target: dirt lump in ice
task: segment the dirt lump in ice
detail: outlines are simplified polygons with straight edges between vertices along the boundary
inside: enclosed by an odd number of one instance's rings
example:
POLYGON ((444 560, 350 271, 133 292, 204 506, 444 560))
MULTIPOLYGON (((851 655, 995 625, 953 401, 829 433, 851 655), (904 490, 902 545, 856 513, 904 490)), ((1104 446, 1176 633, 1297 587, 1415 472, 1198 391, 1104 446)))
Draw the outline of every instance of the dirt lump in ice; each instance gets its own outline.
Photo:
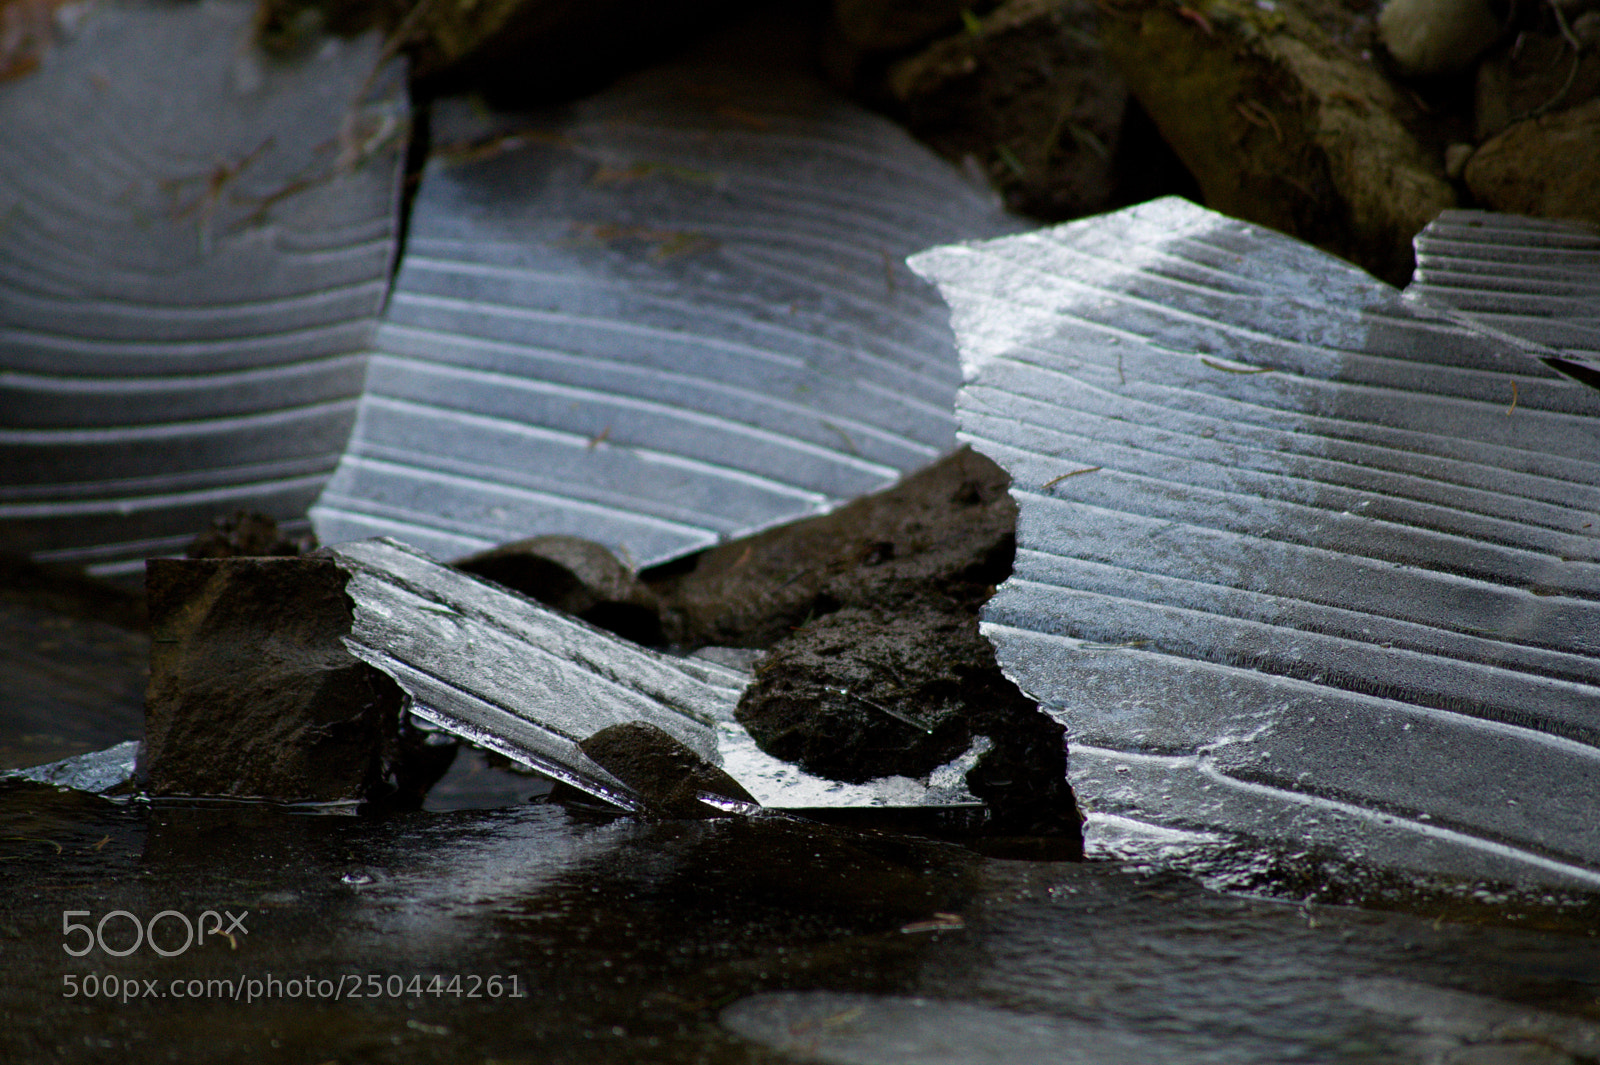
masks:
POLYGON ((731 803, 755 805, 756 801, 738 782, 666 732, 645 722, 630 722, 604 728, 579 743, 583 752, 646 799, 652 812, 659 817, 695 819, 718 815, 722 807, 701 801, 702 793, 731 803))
POLYGON ((342 639, 351 631, 353 604, 345 589, 349 571, 325 557, 150 560, 147 583, 152 639, 143 764, 150 794, 324 802, 355 801, 416 802, 447 765, 454 748, 431 749, 405 724, 402 693, 391 678, 350 654, 342 639))
POLYGON ((987 748, 966 778, 969 791, 986 802, 990 834, 1079 839, 1079 814, 1065 774, 1064 731, 1000 673, 992 646, 978 631, 978 610, 1010 571, 1015 549, 1016 510, 1004 471, 987 459, 964 448, 888 489, 833 512, 719 546, 672 567, 642 575, 661 599, 664 625, 680 645, 720 644, 768 649, 737 708, 737 717, 764 750, 822 776, 853 783, 890 775, 921 777, 985 740, 987 748))
MULTIPOLYGON (((814 621, 774 647, 741 700, 737 716, 764 750, 819 775, 854 783, 889 775, 922 776, 964 752, 972 743, 972 729, 965 712, 970 695, 988 695, 968 688, 984 686, 982 671, 973 669, 974 647, 959 613, 934 607, 901 613, 855 608, 841 610, 814 621)), ((973 625, 970 637, 980 639, 973 625)))
POLYGON ((662 625, 669 642, 682 646, 771 647, 814 618, 851 606, 891 609, 935 595, 973 612, 1009 574, 1015 549, 1016 508, 1007 491, 1009 478, 992 462, 965 448, 884 490, 858 499, 828 514, 791 523, 730 542, 640 575, 662 602, 662 625))

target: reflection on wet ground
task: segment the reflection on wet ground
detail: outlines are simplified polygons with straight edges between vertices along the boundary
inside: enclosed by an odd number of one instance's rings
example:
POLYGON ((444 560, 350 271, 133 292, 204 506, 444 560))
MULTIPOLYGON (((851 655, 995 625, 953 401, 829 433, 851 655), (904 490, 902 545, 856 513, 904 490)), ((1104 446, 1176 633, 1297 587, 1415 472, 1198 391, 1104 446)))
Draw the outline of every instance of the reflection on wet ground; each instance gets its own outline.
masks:
POLYGON ((0 1055, 7 1060, 515 1061, 826 1062, 1584 1062, 1600 1057, 1600 950, 1592 907, 1529 914, 1413 901, 1412 912, 1382 912, 1219 895, 1182 876, 1113 863, 1022 863, 986 859, 948 844, 770 818, 689 823, 588 818, 553 804, 363 817, 242 804, 119 804, 27 784, 0 790, 0 931, 6 958, 0 1055), (223 929, 185 948, 185 920, 223 929), (136 946, 135 921, 154 934, 136 946))

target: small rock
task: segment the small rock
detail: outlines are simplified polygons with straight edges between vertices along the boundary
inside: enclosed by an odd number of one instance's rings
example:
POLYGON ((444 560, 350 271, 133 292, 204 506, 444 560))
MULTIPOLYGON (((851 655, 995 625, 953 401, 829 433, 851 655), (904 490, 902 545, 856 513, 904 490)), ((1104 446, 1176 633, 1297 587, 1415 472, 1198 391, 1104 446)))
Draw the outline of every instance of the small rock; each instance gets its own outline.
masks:
POLYGON ((1466 70, 1499 37, 1502 27, 1485 0, 1389 0, 1378 18, 1380 38, 1401 71, 1411 76, 1428 77, 1456 73, 1466 70))
POLYGON ((600 544, 570 536, 552 535, 523 540, 459 560, 453 564, 457 569, 494 582, 637 643, 650 645, 662 643, 661 623, 654 595, 631 570, 600 544))
POLYGON ((428 748, 416 735, 402 729, 402 692, 389 677, 349 654, 341 639, 351 631, 353 603, 343 590, 349 574, 332 560, 313 558, 152 559, 147 566, 147 592, 152 630, 151 675, 146 698, 146 737, 141 766, 151 795, 217 796, 288 801, 358 801, 419 796, 445 766, 454 748, 428 748))
POLYGON ((1446 174, 1453 180, 1460 178, 1475 149, 1474 145, 1462 143, 1456 143, 1450 145, 1446 148, 1444 158, 1446 174))
POLYGON ((607 727, 582 740, 578 746, 594 761, 630 787, 646 802, 648 812, 660 817, 696 819, 723 815, 724 811, 702 800, 700 794, 709 794, 749 808, 759 805, 737 781, 665 731, 643 722, 632 722, 607 727))

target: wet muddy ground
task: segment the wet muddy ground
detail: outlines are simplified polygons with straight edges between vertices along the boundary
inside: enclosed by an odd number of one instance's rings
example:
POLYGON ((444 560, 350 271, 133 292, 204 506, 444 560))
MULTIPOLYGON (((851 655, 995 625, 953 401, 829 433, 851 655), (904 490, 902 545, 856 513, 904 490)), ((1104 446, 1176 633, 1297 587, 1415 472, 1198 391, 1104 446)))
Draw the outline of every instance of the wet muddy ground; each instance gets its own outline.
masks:
POLYGON ((923 839, 771 819, 649 823, 586 817, 555 805, 426 812, 372 819, 249 805, 112 803, 30 786, 0 792, 1 933, 6 959, 0 1051, 8 1061, 897 1062, 1591 1062, 1600 1043, 1600 942, 1580 923, 1533 928, 1514 913, 1377 912, 1217 895, 1182 877, 1112 862, 1032 863, 996 860, 923 839), (223 932, 185 949, 185 919, 223 924, 223 932), (135 946, 134 923, 154 927, 153 939, 135 946))
MULTIPOLYGON (((1388 894, 1385 911, 1228 895, 1101 848, 1087 863, 1003 861, 912 834, 814 824, 790 818, 650 823, 529 800, 547 789, 466 753, 420 811, 379 817, 247 803, 113 801, 32 785, 0 786, 1 1058, 8 1061, 521 1062, 1362 1062, 1545 1063, 1594 1061, 1600 1042, 1600 945, 1592 900, 1555 908, 1536 900, 1388 894), (220 927, 186 946, 189 929, 220 927)), ((138 734, 138 633, 9 600, 0 709, 9 766, 92 749, 138 734), (72 712, 43 713, 39 702, 71 676, 79 697, 72 712)))

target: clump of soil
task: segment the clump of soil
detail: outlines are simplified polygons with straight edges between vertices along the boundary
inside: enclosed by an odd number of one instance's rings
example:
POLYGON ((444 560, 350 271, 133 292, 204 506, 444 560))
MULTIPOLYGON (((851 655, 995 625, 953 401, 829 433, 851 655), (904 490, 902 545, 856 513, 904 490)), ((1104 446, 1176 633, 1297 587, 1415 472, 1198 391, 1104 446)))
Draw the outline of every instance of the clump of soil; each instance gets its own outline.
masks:
POLYGON ((344 589, 350 574, 328 558, 243 557, 216 559, 152 559, 147 566, 147 583, 152 639, 142 768, 151 795, 194 795, 313 802, 356 801, 414 805, 449 765, 455 747, 433 747, 407 726, 401 690, 389 676, 351 654, 342 639, 351 632, 354 604, 344 589))
POLYGON ((719 546, 681 563, 641 575, 662 603, 664 627, 681 646, 716 644, 769 649, 736 714, 763 750, 822 776, 853 783, 890 775, 920 777, 960 755, 982 736, 990 746, 967 776, 968 788, 987 804, 990 835, 1052 837, 1081 854, 1080 818, 1066 777, 1065 731, 1001 674, 993 648, 977 628, 980 608, 1010 571, 1015 550, 1016 510, 1003 469, 964 448, 885 491, 859 499, 837 511, 719 546))
POLYGON ((578 744, 584 753, 647 799, 654 814, 664 818, 697 819, 720 815, 721 807, 705 803, 699 798, 704 793, 738 804, 756 805, 756 801, 738 782, 717 767, 708 763, 689 747, 655 726, 641 722, 628 722, 601 729, 578 744))
POLYGON ((813 619, 852 606, 891 610, 940 595, 972 614, 1010 572, 1015 549, 1016 506, 1008 494, 1009 477, 991 461, 965 448, 884 490, 856 500, 841 509, 737 540, 640 574, 662 604, 662 626, 669 643, 688 648, 713 645, 767 649, 813 619))
POLYGON ((1128 102, 1127 86, 1104 52, 1097 35, 1097 7, 1088 0, 1009 0, 992 13, 931 44, 921 52, 892 64, 883 80, 891 97, 886 107, 946 158, 976 160, 1012 209, 1043 219, 1071 219, 1107 209, 1121 198, 1119 164, 1123 159, 1122 128, 1128 102))
POLYGON ((893 774, 922 776, 959 755, 972 744, 973 734, 966 710, 968 705, 993 699, 975 642, 982 639, 961 610, 933 607, 900 612, 849 608, 821 618, 782 641, 771 652, 741 700, 736 716, 765 751, 825 777, 855 783, 893 774))
POLYGON ((774 645, 735 713, 763 749, 819 775, 853 783, 893 774, 921 777, 967 750, 978 736, 986 737, 991 745, 967 776, 967 787, 988 805, 988 830, 994 834, 1079 838, 1079 816, 1067 781, 1064 730, 1001 674, 992 645, 980 634, 976 610, 947 599, 932 598, 898 610, 849 607, 812 622, 774 645))
POLYGON ((633 571, 602 545, 571 536, 546 535, 512 543, 453 562, 455 568, 496 583, 640 644, 657 645, 662 642, 660 619, 654 598, 633 571))

